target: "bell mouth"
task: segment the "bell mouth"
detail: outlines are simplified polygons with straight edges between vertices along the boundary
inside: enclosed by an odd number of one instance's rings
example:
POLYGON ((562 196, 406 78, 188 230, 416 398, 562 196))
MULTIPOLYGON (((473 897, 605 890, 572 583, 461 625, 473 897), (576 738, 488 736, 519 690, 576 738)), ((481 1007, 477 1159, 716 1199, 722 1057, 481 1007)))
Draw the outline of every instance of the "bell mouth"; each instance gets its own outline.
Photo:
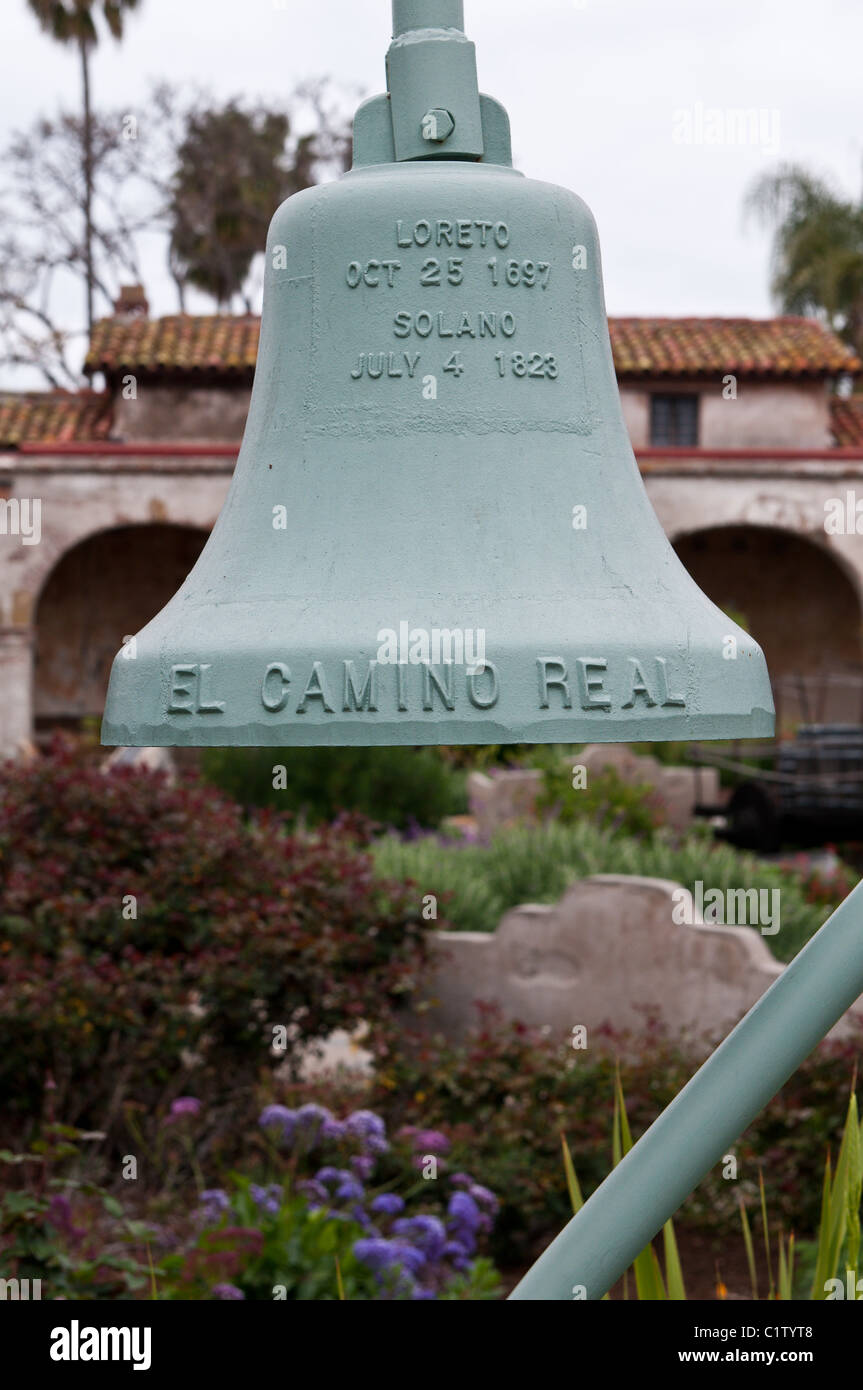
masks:
MULTIPOLYGON (((585 641, 530 639, 527 631, 560 633, 559 621, 544 628, 524 604, 510 604, 510 637, 502 635, 507 616, 495 608, 495 629, 444 629, 403 624, 373 628, 378 645, 357 643, 334 633, 328 642, 280 641, 253 630, 268 626, 260 605, 228 605, 197 611, 187 630, 188 613, 168 623, 169 609, 135 639, 135 653, 115 657, 102 728, 103 744, 131 746, 364 746, 675 741, 764 738, 774 733, 773 701, 764 657, 756 643, 716 610, 717 633, 702 622, 700 634, 651 632, 646 616, 639 629, 630 611, 616 636, 603 641, 595 622, 585 641), (734 660, 726 659, 730 643, 737 645, 734 660), (200 632, 210 633, 206 649, 200 642, 200 632)), ((298 630, 299 613, 270 613, 269 633, 298 630)), ((319 614, 318 631, 332 631, 337 613, 319 614)))

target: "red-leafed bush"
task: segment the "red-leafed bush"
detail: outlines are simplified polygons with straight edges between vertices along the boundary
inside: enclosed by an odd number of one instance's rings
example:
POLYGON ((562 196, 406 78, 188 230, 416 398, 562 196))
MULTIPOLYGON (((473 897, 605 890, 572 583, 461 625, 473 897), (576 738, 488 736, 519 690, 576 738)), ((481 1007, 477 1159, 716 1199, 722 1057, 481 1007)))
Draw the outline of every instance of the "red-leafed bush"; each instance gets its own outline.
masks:
POLYGON ((421 963, 423 930, 416 893, 375 879, 358 823, 348 821, 308 834, 293 833, 282 815, 251 815, 192 777, 171 786, 164 776, 127 769, 104 774, 69 740, 58 740, 40 762, 0 768, 0 1110, 25 1116, 39 1110, 46 1078, 55 1082, 54 1106, 69 1122, 110 1128, 127 1099, 147 1111, 189 1086, 189 1068, 199 1097, 217 1081, 220 1094, 252 1085, 262 1067, 291 1059, 297 1048, 362 1019, 384 1030, 397 1004, 412 992, 421 963), (288 1052, 273 1054, 274 1028, 288 1029, 288 1052))

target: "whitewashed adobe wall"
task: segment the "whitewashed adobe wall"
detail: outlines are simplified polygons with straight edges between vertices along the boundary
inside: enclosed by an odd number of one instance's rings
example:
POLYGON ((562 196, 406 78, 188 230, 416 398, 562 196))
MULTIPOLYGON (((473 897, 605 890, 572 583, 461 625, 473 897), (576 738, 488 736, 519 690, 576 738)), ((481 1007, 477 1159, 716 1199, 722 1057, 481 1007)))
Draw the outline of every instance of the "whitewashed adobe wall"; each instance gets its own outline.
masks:
MULTIPOLYGON (((676 924, 673 914, 681 887, 665 880, 619 876, 598 876, 575 883, 555 906, 524 905, 507 912, 494 933, 435 932, 425 991, 432 1008, 422 1016, 423 1026, 457 1040, 477 1021, 476 1000, 498 1005, 504 1017, 547 1028, 563 1040, 580 1024, 588 1029, 588 1047, 603 1023, 631 1033, 634 1041, 644 1034, 650 1015, 662 1022, 671 1037, 688 1046, 694 1056, 704 1056, 726 1035, 783 970, 755 928, 705 925, 692 906, 693 926, 676 924)), ((863 997, 829 1035, 839 1037, 863 1021, 863 997)))

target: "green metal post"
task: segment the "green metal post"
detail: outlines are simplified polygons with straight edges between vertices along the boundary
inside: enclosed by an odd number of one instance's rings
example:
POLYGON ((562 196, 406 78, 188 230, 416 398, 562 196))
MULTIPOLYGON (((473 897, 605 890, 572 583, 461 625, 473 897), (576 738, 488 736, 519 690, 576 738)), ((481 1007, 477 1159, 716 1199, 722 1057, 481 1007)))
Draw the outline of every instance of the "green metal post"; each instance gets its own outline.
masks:
POLYGON ((515 1300, 600 1299, 774 1095, 863 990, 863 887, 861 883, 823 926, 574 1217, 509 1296, 515 1300))
POLYGON ((464 0, 393 0, 393 35, 399 36, 404 33, 422 29, 441 29, 450 28, 462 31, 464 27, 464 0))

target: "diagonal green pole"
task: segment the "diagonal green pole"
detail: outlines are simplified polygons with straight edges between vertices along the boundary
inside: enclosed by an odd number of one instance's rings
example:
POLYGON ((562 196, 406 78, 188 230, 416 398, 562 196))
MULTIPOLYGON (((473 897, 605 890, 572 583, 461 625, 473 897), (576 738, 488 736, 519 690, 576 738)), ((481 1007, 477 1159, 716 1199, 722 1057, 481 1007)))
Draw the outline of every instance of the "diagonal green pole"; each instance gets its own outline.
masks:
POLYGON ((576 1297, 601 1298, 774 1095, 863 990, 863 882, 844 901, 562 1231, 509 1296, 516 1300, 570 1300, 576 1297))

